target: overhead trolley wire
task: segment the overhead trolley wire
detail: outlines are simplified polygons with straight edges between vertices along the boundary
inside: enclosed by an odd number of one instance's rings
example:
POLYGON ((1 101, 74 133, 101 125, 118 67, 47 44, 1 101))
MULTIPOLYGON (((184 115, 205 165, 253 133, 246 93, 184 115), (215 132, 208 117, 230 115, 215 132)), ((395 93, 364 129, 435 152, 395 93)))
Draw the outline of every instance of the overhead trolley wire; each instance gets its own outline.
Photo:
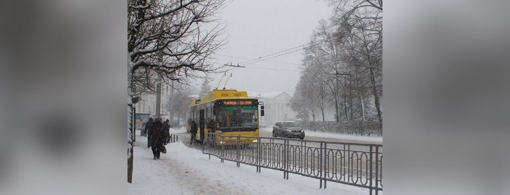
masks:
MULTIPOLYGON (((246 65, 248 65, 256 63, 270 59, 285 55, 299 51, 304 49, 304 46, 306 46, 310 44, 311 43, 307 43, 307 44, 300 45, 292 48, 287 49, 277 52, 267 55, 257 58, 253 59, 240 63, 238 63, 237 67, 233 65, 230 65, 235 68, 232 70, 231 74, 237 70, 237 68, 241 67, 244 68, 253 68, 251 67, 246 67, 246 65), (238 65, 241 64, 242 66, 238 65)), ((269 70, 287 71, 291 71, 295 72, 293 70, 283 69, 271 69, 265 68, 269 70)), ((233 56, 226 56, 229 57, 235 57, 233 56)), ((265 69, 263 68, 258 68, 261 69, 265 69)), ((225 56, 227 55, 223 55, 221 56, 225 56)))
POLYGON ((274 56, 258 60, 254 61, 244 64, 245 66, 248 65, 260 62, 274 58, 285 55, 299 51, 303 49, 304 48, 299 48, 295 50, 294 50, 279 54, 279 55, 274 56))
POLYGON ((300 45, 295 47, 277 52, 267 55, 257 58, 242 62, 239 64, 246 64, 244 65, 255 63, 256 60, 257 62, 269 59, 280 56, 298 51, 303 49, 303 47, 310 44, 311 43, 307 43, 307 44, 300 45))
POLYGON ((251 67, 246 67, 244 68, 254 69, 269 70, 281 71, 296 72, 300 72, 300 70, 283 69, 279 69, 267 68, 251 67))
MULTIPOLYGON (((252 59, 250 58, 235 56, 227 55, 219 54, 215 54, 215 55, 227 57, 239 59, 252 59)), ((278 63, 283 64, 296 65, 300 65, 302 64, 296 63, 283 62, 279 61, 269 61, 267 62, 278 63)))

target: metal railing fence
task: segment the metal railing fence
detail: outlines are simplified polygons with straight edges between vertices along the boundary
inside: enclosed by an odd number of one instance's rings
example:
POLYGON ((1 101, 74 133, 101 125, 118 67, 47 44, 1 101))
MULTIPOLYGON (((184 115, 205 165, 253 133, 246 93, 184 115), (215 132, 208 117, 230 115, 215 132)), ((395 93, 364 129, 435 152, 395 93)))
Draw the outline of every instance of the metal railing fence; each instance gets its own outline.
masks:
POLYGON ((170 134, 170 136, 168 142, 171 143, 175 143, 179 141, 179 139, 178 135, 174 134, 170 134))
POLYGON ((244 164, 255 166, 257 172, 261 172, 261 168, 272 169, 282 171, 284 179, 288 179, 290 173, 318 179, 320 180, 320 188, 326 188, 327 181, 345 184, 369 189, 369 194, 377 194, 383 190, 382 173, 382 145, 376 144, 343 143, 339 142, 308 141, 283 138, 235 136, 224 136, 220 134, 211 133, 206 136, 201 152, 210 156, 215 156, 219 158, 221 162, 228 161, 236 162, 237 166, 244 164), (249 143, 242 140, 250 140, 246 138, 253 138, 257 141, 249 143))

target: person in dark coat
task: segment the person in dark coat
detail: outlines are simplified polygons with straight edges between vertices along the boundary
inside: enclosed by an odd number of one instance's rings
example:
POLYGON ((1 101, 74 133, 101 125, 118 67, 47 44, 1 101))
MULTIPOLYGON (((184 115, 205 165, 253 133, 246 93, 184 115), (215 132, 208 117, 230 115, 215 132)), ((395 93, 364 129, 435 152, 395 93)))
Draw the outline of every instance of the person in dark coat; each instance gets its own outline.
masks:
POLYGON ((154 161, 155 160, 160 158, 160 153, 163 147, 164 139, 163 122, 162 124, 161 119, 158 118, 153 124, 151 128, 150 135, 150 145, 151 145, 154 157, 154 161))
POLYGON ((151 131, 153 123, 154 123, 152 118, 149 118, 149 120, 146 124, 145 129, 145 134, 147 137, 147 146, 149 149, 150 145, 150 139, 151 131))
POLYGON ((192 145, 193 141, 194 143, 196 133, 197 133, 198 128, 196 122, 193 120, 191 123, 190 133, 191 133, 190 145, 192 145))
POLYGON ((145 123, 144 130, 142 133, 142 136, 146 136, 148 135, 148 131, 149 131, 151 124, 152 126, 153 120, 152 118, 149 118, 147 122, 145 123))
POLYGON ((192 122, 191 118, 188 118, 187 124, 188 122, 187 131, 188 132, 190 132, 191 128, 191 122, 192 122))
POLYGON ((163 125, 164 140, 164 144, 165 144, 169 143, 170 139, 170 126, 169 121, 170 120, 166 119, 163 125))

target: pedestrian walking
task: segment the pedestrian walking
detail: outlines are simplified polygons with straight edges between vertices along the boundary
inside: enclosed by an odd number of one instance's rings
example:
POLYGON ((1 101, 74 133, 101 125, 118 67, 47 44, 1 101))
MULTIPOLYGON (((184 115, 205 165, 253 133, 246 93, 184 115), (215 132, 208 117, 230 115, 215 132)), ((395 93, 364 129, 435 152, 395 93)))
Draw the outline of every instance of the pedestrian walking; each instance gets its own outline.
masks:
POLYGON ((191 127, 190 131, 191 135, 190 141, 190 145, 192 145, 193 141, 194 143, 195 138, 198 128, 196 122, 193 120, 191 123, 191 127))
POLYGON ((163 125, 164 141, 164 143, 165 145, 170 142, 170 126, 169 119, 166 119, 163 125))
POLYGON ((151 124, 152 126, 153 120, 152 118, 149 118, 147 122, 145 124, 144 128, 142 132, 142 136, 146 136, 148 135, 148 131, 149 131, 151 124))
POLYGON ((193 119, 189 118, 188 117, 187 126, 186 128, 188 129, 186 129, 188 133, 189 133, 191 129, 191 124, 192 120, 193 119))
POLYGON ((148 119, 150 120, 146 123, 145 130, 146 132, 145 133, 147 137, 147 147, 149 148, 151 147, 150 142, 151 138, 151 134, 152 126, 154 122, 152 118, 152 117, 148 119))
POLYGON ((154 157, 154 161, 155 160, 160 158, 160 154, 163 148, 164 138, 163 124, 161 121, 161 119, 157 118, 159 119, 156 119, 151 128, 150 135, 150 145, 151 145, 154 157))

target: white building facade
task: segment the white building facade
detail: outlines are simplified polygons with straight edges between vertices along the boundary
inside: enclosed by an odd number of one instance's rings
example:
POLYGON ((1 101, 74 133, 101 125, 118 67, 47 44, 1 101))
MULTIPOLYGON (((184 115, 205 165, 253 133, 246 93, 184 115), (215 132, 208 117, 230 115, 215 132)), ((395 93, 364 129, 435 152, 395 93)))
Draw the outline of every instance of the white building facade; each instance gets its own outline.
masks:
MULTIPOLYGON (((140 100, 135 104, 136 112, 137 113, 145 113, 150 114, 151 117, 155 117, 153 116, 156 115, 157 100, 156 95, 158 94, 154 93, 148 94, 149 93, 145 93, 140 96, 140 100)), ((167 85, 168 84, 163 83, 161 89, 161 102, 160 109, 161 117, 164 119, 168 118, 169 112, 167 108, 167 104, 168 104, 171 93, 171 86, 167 85)))
POLYGON ((288 121, 295 120, 296 113, 291 110, 290 101, 291 97, 288 93, 284 92, 272 97, 259 97, 261 101, 263 101, 264 105, 265 115, 261 117, 261 122, 271 126, 272 125, 279 121, 288 121))

